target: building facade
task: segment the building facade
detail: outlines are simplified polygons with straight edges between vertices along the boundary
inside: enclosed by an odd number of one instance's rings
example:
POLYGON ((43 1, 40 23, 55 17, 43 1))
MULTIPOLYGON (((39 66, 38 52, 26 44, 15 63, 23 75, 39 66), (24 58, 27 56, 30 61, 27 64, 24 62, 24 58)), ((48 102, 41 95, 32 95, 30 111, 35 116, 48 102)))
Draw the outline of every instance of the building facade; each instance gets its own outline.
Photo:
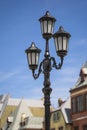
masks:
POLYGON ((63 102, 60 98, 58 102, 60 103, 59 104, 59 105, 58 109, 52 111, 51 114, 51 123, 50 121, 51 125, 51 130, 71 130, 72 123, 71 120, 71 109, 70 102, 70 98, 67 100, 63 102))
POLYGON ((73 128, 71 129, 76 130, 87 130, 87 62, 86 62, 81 69, 80 72, 79 78, 74 87, 70 90, 71 98, 71 102, 72 118, 73 128))

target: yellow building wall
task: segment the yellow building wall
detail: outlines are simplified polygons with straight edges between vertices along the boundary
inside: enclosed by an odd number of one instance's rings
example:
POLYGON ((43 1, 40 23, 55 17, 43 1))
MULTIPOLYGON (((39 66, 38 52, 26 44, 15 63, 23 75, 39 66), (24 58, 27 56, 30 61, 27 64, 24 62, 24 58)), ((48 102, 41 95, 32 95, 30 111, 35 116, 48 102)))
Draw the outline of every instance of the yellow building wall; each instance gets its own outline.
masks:
POLYGON ((63 130, 71 130, 71 125, 67 125, 65 122, 64 118, 61 111, 59 109, 58 111, 59 115, 59 119, 56 121, 53 120, 53 117, 54 111, 51 115, 50 125, 50 129, 60 130, 58 129, 61 127, 63 127, 63 130))
POLYGON ((16 109, 16 106, 6 106, 6 107, 1 117, 0 122, 0 128, 2 128, 6 122, 7 121, 7 117, 11 115, 10 114, 16 109))
POLYGON ((66 126, 65 130, 72 130, 72 128, 71 124, 70 124, 66 125, 66 126))

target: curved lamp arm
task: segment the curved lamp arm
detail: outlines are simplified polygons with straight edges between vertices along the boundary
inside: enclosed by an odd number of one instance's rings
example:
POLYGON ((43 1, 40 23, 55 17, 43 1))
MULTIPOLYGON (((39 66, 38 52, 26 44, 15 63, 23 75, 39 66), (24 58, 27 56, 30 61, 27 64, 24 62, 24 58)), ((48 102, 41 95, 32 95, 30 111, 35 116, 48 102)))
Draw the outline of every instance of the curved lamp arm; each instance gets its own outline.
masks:
POLYGON ((60 68, 62 67, 64 58, 62 57, 60 57, 61 61, 58 65, 57 65, 56 61, 54 57, 52 57, 50 58, 53 63, 52 67, 55 67, 58 71, 58 69, 62 69, 60 68))
MULTIPOLYGON (((52 62, 53 62, 51 67, 51 63, 50 66, 51 70, 53 66, 54 67, 58 70, 59 68, 60 70, 63 64, 63 59, 65 58, 61 57, 60 60, 61 58, 61 62, 57 65, 56 61, 54 57, 51 57, 49 60, 50 64, 52 60, 52 62)), ((45 59, 40 63, 39 67, 38 72, 39 73, 35 74, 35 69, 32 69, 32 72, 34 79, 37 79, 41 73, 42 71, 43 73, 42 67, 45 60, 45 59)))
POLYGON ((35 69, 32 70, 32 72, 34 79, 37 79, 42 71, 42 67, 41 69, 43 62, 44 61, 42 61, 39 66, 38 72, 39 73, 35 74, 35 69))

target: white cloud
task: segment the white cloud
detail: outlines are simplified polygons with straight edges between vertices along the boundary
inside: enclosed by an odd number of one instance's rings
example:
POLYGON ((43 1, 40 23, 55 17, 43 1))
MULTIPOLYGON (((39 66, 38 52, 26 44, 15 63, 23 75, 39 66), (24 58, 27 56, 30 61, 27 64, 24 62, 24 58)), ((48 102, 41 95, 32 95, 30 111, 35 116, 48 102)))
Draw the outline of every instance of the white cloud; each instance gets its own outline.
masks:
POLYGON ((17 72, 0 72, 0 82, 4 81, 8 79, 17 74, 17 72))

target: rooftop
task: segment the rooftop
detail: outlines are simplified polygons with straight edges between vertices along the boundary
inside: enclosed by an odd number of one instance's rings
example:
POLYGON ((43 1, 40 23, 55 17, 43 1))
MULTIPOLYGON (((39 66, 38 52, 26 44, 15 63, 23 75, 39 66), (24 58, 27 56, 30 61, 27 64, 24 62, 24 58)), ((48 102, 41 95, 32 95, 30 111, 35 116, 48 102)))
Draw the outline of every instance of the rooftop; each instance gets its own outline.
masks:
MULTIPOLYGON (((36 106, 40 107, 42 106, 42 109, 43 107, 42 105, 41 102, 35 100, 21 99, 22 100, 14 99, 14 101, 11 97, 8 101, 8 105, 17 105, 17 106, 14 112, 13 112, 9 115, 8 119, 12 119, 13 117, 13 120, 9 128, 8 129, 8 130, 12 130, 25 128, 39 128, 37 129, 41 128, 40 129, 42 128, 43 116, 41 118, 40 116, 36 117, 32 112, 30 108, 30 106, 35 107, 35 106, 38 107, 36 106), (22 122, 23 124, 26 119, 27 122, 23 125, 21 125, 22 122)), ((7 122, 4 127, 6 129, 8 125, 7 122)))
MULTIPOLYGON (((25 103, 26 102, 29 107, 42 107, 40 108, 44 107, 43 102, 42 100, 38 100, 28 99, 24 99, 25 103)), ((9 97, 8 104, 8 105, 15 106, 17 106, 21 100, 22 99, 10 98, 9 97)))
POLYGON ((87 85, 87 62, 85 62, 85 63, 80 70, 80 74, 78 79, 74 86, 70 89, 73 90, 74 90, 74 89, 82 87, 87 85))
POLYGON ((62 105, 57 108, 58 109, 53 110, 53 112, 58 110, 62 110, 61 111, 64 117, 66 123, 71 123, 72 122, 71 119, 70 115, 71 109, 71 98, 69 97, 62 105))

